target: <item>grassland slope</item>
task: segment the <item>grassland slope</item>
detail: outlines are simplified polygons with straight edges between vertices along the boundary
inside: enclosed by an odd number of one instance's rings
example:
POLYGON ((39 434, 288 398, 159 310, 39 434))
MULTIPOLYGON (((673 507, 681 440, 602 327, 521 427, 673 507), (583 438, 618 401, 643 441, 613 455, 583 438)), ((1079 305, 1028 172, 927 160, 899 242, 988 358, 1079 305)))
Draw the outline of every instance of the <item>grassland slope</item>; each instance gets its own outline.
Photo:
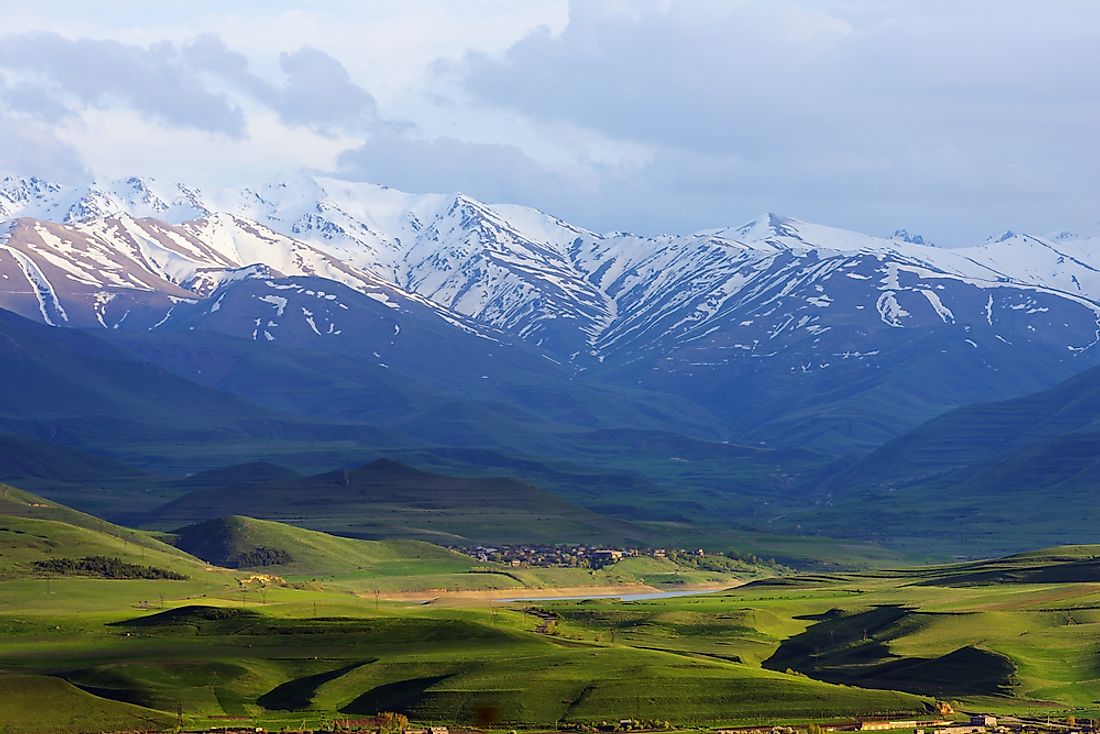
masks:
POLYGON ((421 471, 384 458, 354 469, 335 471, 297 479, 270 481, 232 487, 196 490, 160 508, 147 519, 160 527, 176 526, 235 514, 292 523, 303 527, 365 538, 407 538, 457 544, 469 542, 587 542, 644 544, 645 532, 630 524, 606 517, 572 504, 527 483, 507 478, 459 478, 421 471))

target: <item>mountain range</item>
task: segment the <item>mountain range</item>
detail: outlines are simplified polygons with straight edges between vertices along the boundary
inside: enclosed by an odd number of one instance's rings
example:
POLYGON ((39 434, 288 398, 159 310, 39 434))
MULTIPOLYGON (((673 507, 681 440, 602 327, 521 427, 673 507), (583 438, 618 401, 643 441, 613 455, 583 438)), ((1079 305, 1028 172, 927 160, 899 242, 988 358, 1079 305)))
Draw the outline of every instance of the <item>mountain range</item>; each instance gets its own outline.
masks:
MULTIPOLYGON (((530 208, 479 202, 465 195, 414 195, 375 185, 301 175, 259 187, 214 190, 138 177, 65 186, 30 177, 0 180, 0 351, 7 390, 0 393, 0 431, 35 460, 7 461, 9 478, 29 475, 36 490, 117 519, 147 512, 179 496, 169 477, 241 462, 270 460, 315 475, 389 456, 424 469, 469 477, 512 475, 587 509, 639 522, 702 522, 859 535, 851 504, 907 489, 915 504, 963 485, 986 497, 982 472, 1005 472, 1014 450, 1043 452, 1030 438, 999 453, 983 449, 980 419, 955 433, 937 428, 970 407, 1046 391, 1100 363, 1100 239, 1063 232, 1042 236, 1005 232, 973 247, 946 249, 904 230, 880 238, 767 213, 741 226, 662 236, 597 233, 530 208), (79 485, 31 467, 55 462, 93 469, 99 493, 81 499, 79 485), (103 455, 124 463, 109 469, 94 464, 103 455)), ((988 441, 1007 440, 1002 426, 988 441)))
POLYGON ((861 453, 952 407, 1046 388, 1095 363, 1100 297, 1100 256, 1096 240, 1061 232, 1048 238, 1007 232, 973 248, 938 248, 903 230, 883 239, 767 213, 744 225, 670 236, 599 234, 527 207, 485 204, 463 195, 411 195, 381 186, 302 175, 258 187, 215 190, 136 177, 67 187, 33 178, 7 178, 0 182, 0 307, 47 324, 130 332, 212 332, 249 340, 344 354, 383 369, 433 357, 447 364, 448 379, 501 379, 490 366, 513 360, 496 373, 552 367, 559 377, 652 390, 706 409, 720 438, 815 448, 831 453, 861 453))

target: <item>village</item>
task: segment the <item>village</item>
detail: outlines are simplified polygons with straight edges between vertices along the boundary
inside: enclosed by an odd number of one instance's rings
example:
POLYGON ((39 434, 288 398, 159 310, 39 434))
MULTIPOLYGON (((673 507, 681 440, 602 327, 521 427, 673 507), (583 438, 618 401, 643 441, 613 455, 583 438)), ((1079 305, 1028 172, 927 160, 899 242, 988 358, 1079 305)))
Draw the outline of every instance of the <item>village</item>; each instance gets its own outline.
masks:
MULTIPOLYGON (((707 731, 711 734, 820 734, 824 732, 853 732, 862 731, 903 732, 907 734, 1087 734, 1098 731, 1100 720, 1088 718, 1023 718, 1008 716, 1000 717, 988 714, 973 714, 966 720, 870 720, 820 724, 728 727, 709 730, 692 728, 691 731, 707 731)), ((292 730, 295 734, 320 734, 324 732, 374 732, 378 734, 483 734, 491 729, 460 727, 455 729, 440 725, 418 727, 399 723, 395 726, 383 715, 362 719, 339 719, 327 722, 317 729, 304 728, 292 730)), ((618 721, 604 721, 588 724, 561 724, 551 734, 569 734, 579 732, 613 734, 678 731, 682 729, 662 720, 642 721, 632 719, 622 719, 618 721)), ((269 734, 261 727, 227 726, 196 730, 194 734, 269 734)))
POLYGON ((705 556, 704 550, 671 549, 611 548, 603 546, 529 544, 466 547, 460 546, 452 548, 483 562, 491 562, 518 567, 566 567, 598 569, 614 564, 624 558, 646 556, 660 559, 693 557, 698 558, 705 556))

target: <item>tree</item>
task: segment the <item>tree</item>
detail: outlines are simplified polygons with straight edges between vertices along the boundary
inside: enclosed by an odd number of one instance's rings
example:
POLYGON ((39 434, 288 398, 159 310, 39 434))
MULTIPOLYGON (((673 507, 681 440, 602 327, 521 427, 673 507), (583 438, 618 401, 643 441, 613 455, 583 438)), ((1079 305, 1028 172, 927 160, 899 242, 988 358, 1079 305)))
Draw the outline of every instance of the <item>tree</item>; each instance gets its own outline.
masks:
POLYGON ((409 722, 407 716, 401 713, 387 711, 379 713, 377 717, 380 730, 383 734, 401 734, 406 731, 409 722))

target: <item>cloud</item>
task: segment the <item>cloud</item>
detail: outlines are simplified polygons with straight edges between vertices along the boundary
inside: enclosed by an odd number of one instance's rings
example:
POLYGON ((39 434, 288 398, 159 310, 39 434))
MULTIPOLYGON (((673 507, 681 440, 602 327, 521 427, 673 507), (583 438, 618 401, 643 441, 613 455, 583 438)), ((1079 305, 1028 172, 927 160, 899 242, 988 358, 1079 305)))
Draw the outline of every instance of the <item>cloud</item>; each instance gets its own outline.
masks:
POLYGON ((889 227, 888 219, 913 221, 913 212, 976 237, 986 215, 1034 222, 1062 217, 1100 197, 1100 184, 1087 173, 1100 165, 1095 133, 1100 120, 1100 5, 1082 0, 1062 0, 1040 6, 1017 1, 938 4, 905 1, 763 2, 665 1, 612 4, 573 1, 568 24, 559 32, 537 29, 500 54, 469 53, 460 61, 436 65, 476 100, 541 123, 562 123, 650 148, 630 178, 605 177, 605 206, 625 219, 654 220, 654 207, 668 208, 667 225, 682 225, 684 211, 694 211, 708 223, 720 223, 765 207, 808 217, 824 211, 828 220, 854 227, 889 227), (624 187, 637 193, 633 207, 617 194, 624 187), (681 200, 687 209, 666 205, 681 200))
POLYGON ((889 2, 873 15, 859 2, 808 4, 783 0, 765 3, 673 1, 666 4, 642 3, 624 11, 616 6, 574 1, 568 26, 558 35, 540 28, 515 44, 501 57, 472 52, 454 70, 465 88, 484 101, 514 109, 538 119, 567 120, 610 136, 696 150, 740 151, 759 143, 854 143, 877 131, 876 139, 923 140, 922 132, 955 131, 974 136, 997 132, 1019 133, 1039 109, 1045 114, 1079 111, 1085 89, 1098 89, 1092 70, 1100 60, 1100 5, 1078 2, 1059 2, 1032 10, 1013 2, 960 4, 971 9, 928 12, 923 3, 889 2))
POLYGON ((58 21, 55 9, 29 7, 5 20, 9 28, 65 31, 0 37, 0 108, 35 129, 46 160, 62 163, 75 147, 88 165, 127 174, 157 166, 158 175, 237 184, 302 167, 418 190, 466 191, 480 198, 530 204, 596 229, 678 231, 742 221, 765 209, 868 231, 887 232, 902 223, 945 242, 975 241, 1000 228, 1045 231, 1095 218, 1100 160, 1100 76, 1100 6, 1092 0, 934 2, 922 0, 575 0, 566 13, 559 0, 518 4, 501 0, 457 6, 444 0, 419 0, 350 12, 340 4, 235 5, 163 3, 139 13, 106 13, 75 4, 58 21))
POLYGON ((576 182, 541 165, 517 147, 509 145, 464 142, 450 137, 442 137, 431 141, 413 139, 394 132, 383 132, 373 136, 359 147, 345 151, 338 156, 336 174, 345 178, 381 183, 412 192, 463 192, 485 201, 497 203, 517 203, 544 208, 568 208, 573 192, 580 193, 576 182))
POLYGON ((224 78, 252 97, 276 111, 286 124, 304 126, 323 133, 334 133, 338 131, 363 131, 371 128, 379 119, 377 101, 367 90, 353 82, 345 67, 335 58, 321 50, 307 46, 295 51, 282 53, 278 61, 286 79, 282 85, 275 85, 250 71, 248 60, 244 55, 232 50, 216 34, 203 34, 184 48, 184 55, 199 67, 224 78))
POLYGON ((224 95, 211 90, 196 71, 183 62, 175 46, 169 43, 159 43, 146 48, 113 40, 67 39, 55 33, 37 33, 5 37, 0 45, 0 66, 40 79, 58 94, 70 96, 82 104, 103 109, 118 105, 128 106, 164 124, 235 137, 245 136, 245 118, 243 112, 224 95))
POLYGON ((33 174, 49 180, 67 183, 79 181, 89 174, 78 153, 73 147, 61 141, 45 126, 27 116, 13 115, 0 109, 0 139, 3 143, 0 147, 0 170, 17 175, 33 174))
POLYGON ((24 82, 19 82, 8 88, 0 87, 0 99, 9 109, 32 116, 40 120, 55 122, 69 118, 75 117, 75 113, 67 106, 50 94, 40 86, 24 82))
POLYGON ((353 129, 369 126, 377 116, 377 103, 369 92, 352 82, 345 68, 333 57, 318 49, 304 47, 295 52, 283 53, 280 57, 280 65, 287 76, 287 83, 280 91, 278 108, 284 120, 292 124, 315 125, 322 129, 329 126, 353 129))
POLYGON ((278 59, 283 78, 278 85, 250 71, 248 57, 230 48, 217 35, 207 33, 182 46, 163 41, 144 47, 112 40, 66 39, 53 32, 7 36, 0 45, 0 66, 24 78, 4 92, 4 98, 11 106, 46 119, 56 120, 77 113, 79 104, 104 109, 121 106, 133 109, 162 124, 173 127, 193 129, 240 139, 247 136, 247 121, 242 105, 247 97, 275 111, 284 123, 331 135, 341 132, 365 132, 379 121, 378 105, 372 94, 354 82, 341 62, 323 51, 309 46, 282 53, 278 59))

